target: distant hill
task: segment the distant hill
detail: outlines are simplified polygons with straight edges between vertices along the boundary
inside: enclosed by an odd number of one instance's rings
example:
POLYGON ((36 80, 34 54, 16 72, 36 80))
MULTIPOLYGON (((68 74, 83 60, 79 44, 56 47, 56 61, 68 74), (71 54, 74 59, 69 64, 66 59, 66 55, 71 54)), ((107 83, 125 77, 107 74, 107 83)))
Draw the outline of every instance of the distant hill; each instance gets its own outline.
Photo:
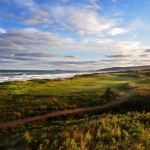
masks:
POLYGON ((28 73, 32 73, 45 74, 43 73, 47 74, 50 73, 54 74, 57 73, 55 74, 64 73, 77 73, 81 71, 71 70, 57 70, 59 69, 53 70, 1 70, 0 68, 0 72, 5 72, 3 73, 7 72, 5 73, 10 72, 14 73, 12 72, 16 73, 14 72, 28 73))
POLYGON ((146 65, 148 66, 139 66, 125 67, 116 67, 108 68, 97 70, 95 71, 121 71, 134 70, 143 70, 150 69, 150 65, 146 65))

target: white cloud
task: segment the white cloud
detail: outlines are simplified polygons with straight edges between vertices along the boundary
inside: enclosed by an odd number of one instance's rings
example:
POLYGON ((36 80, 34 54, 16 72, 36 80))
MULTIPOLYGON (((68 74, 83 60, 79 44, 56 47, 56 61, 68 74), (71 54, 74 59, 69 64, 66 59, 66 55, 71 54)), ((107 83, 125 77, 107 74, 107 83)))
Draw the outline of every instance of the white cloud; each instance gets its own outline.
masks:
POLYGON ((115 26, 116 24, 116 20, 111 19, 106 17, 101 16, 97 13, 95 11, 84 9, 73 8, 71 9, 63 7, 64 8, 60 7, 62 8, 56 8, 54 12, 56 21, 62 22, 66 24, 66 26, 71 26, 69 27, 73 29, 71 30, 75 30, 78 33, 83 35, 86 34, 100 34, 105 32, 109 30, 115 26))
POLYGON ((33 0, 20 0, 22 1, 18 0, 13 0, 13 1, 17 6, 22 7, 26 7, 31 9, 35 9, 33 8, 38 6, 37 5, 33 0))
POLYGON ((1 28, 0 29, 0 33, 7 33, 7 31, 5 29, 1 28))
MULTIPOLYGON (((125 34, 132 30, 131 27, 134 22, 132 22, 128 27, 122 27, 122 18, 119 17, 121 16, 115 16, 114 18, 103 15, 102 15, 96 11, 93 7, 93 5, 91 5, 87 4, 89 5, 76 7, 72 6, 66 6, 62 7, 58 6, 52 9, 51 12, 54 22, 58 23, 62 28, 57 28, 60 29, 66 30, 71 32, 75 32, 80 35, 104 35, 111 35, 115 36, 121 34, 125 34)), ((135 22, 136 23, 138 24, 138 21, 135 22)))
POLYGON ((89 4, 85 7, 88 8, 92 8, 96 10, 99 10, 103 8, 97 3, 99 1, 97 0, 89 0, 89 4))
POLYGON ((13 0, 15 6, 16 4, 16 7, 21 8, 22 8, 22 10, 17 17, 19 18, 17 19, 25 24, 30 25, 32 25, 44 24, 49 25, 53 23, 53 21, 51 19, 50 15, 45 6, 41 5, 40 5, 36 3, 32 0, 13 0))
MULTIPOLYGON (((118 23, 120 26, 119 19, 110 17, 103 15, 102 15, 96 10, 101 9, 101 7, 97 0, 90 0, 89 3, 80 5, 82 4, 79 3, 72 6, 62 6, 60 5, 54 6, 39 4, 32 0, 13 0, 14 4, 20 9, 21 8, 22 10, 19 15, 17 21, 19 20, 21 22, 25 24, 29 25, 33 27, 39 25, 37 26, 41 29, 45 28, 49 28, 56 31, 67 31, 76 33, 80 35, 106 35, 108 34, 113 35, 124 34, 128 32, 130 30, 121 27, 118 27, 118 23)), ((68 2, 68 0, 62 0, 60 1, 67 2, 68 2)))
POLYGON ((146 63, 149 57, 144 57, 145 51, 146 48, 148 50, 149 46, 145 47, 140 42, 132 41, 129 42, 125 41, 118 41, 107 38, 84 38, 80 40, 75 40, 72 38, 61 38, 53 34, 46 32, 40 31, 34 28, 27 28, 22 30, 11 30, 6 32, 5 36, 0 36, 0 46, 1 44, 0 53, 0 58, 5 60, 5 62, 14 61, 21 63, 25 65, 28 63, 34 65, 40 63, 40 66, 47 66, 48 64, 56 68, 62 67, 68 69, 74 69, 71 66, 78 70, 79 66, 82 69, 94 69, 92 68, 98 69, 103 66, 110 66, 113 64, 114 66, 118 64, 121 65, 127 64, 128 66, 134 60, 138 60, 141 56, 146 63), (107 56, 105 62, 103 59, 107 56), (82 57, 81 59, 80 54, 82 57), (4 42, 7 41, 7 43, 4 42))
POLYGON ((128 30, 121 28, 114 28, 108 32, 112 35, 115 35, 124 34, 128 32, 128 30))
POLYGON ((132 50, 130 51, 134 50, 137 50, 141 48, 141 42, 136 42, 132 41, 130 42, 118 41, 117 43, 118 47, 122 50, 132 50))
POLYGON ((93 3, 86 5, 86 7, 85 8, 89 9, 100 10, 103 8, 99 5, 95 3, 93 3))
POLYGON ((38 33, 40 31, 34 28, 25 28, 25 29, 21 31, 25 32, 23 31, 30 33, 38 33))
POLYGON ((85 35, 85 31, 81 30, 80 30, 76 33, 80 35, 85 35))
POLYGON ((24 19, 20 19, 26 24, 32 25, 36 25, 42 23, 43 23, 47 25, 49 25, 53 23, 53 21, 47 18, 43 18, 40 16, 41 17, 37 16, 32 16, 32 18, 24 19))

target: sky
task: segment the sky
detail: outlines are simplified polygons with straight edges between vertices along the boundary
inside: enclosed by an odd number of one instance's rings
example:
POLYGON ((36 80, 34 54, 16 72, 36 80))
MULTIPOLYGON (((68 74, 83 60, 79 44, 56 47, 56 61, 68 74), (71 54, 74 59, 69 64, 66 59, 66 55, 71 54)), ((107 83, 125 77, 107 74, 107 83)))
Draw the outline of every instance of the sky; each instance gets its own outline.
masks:
POLYGON ((0 0, 0 69, 12 69, 23 70, 27 69, 36 70, 52 70, 56 69, 67 70, 92 70, 113 67, 150 65, 150 16, 149 18, 150 10, 150 0, 0 0))

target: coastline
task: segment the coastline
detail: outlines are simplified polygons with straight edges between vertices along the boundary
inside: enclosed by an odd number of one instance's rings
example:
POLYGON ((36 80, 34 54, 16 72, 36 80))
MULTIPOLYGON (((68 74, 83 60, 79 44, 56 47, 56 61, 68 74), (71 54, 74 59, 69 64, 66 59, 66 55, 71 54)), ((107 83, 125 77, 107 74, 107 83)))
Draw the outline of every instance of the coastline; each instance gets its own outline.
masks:
POLYGON ((19 81, 24 81, 38 79, 46 79, 53 80, 58 79, 71 78, 75 76, 76 75, 88 74, 92 74, 94 72, 86 72, 70 73, 48 73, 44 74, 40 73, 40 74, 35 73, 31 74, 22 72, 21 71, 18 73, 15 72, 11 73, 13 72, 8 72, 8 74, 5 73, 5 75, 0 74, 0 83, 4 82, 19 81))

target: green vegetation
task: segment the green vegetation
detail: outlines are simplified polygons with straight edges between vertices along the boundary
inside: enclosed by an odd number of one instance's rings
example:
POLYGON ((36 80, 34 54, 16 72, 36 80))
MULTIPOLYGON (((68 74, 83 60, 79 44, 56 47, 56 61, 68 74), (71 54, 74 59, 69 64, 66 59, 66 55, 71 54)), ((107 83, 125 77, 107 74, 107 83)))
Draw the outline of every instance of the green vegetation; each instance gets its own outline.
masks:
POLYGON ((104 92, 107 87, 108 87, 115 90, 123 90, 119 88, 121 87, 119 86, 132 82, 136 83, 138 86, 149 85, 150 81, 149 76, 147 76, 149 71, 138 72, 134 71, 129 73, 128 72, 110 73, 97 74, 89 75, 78 75, 70 79, 58 79, 53 81, 51 80, 40 80, 20 81, 10 82, 0 83, 0 88, 3 94, 4 93, 19 95, 21 94, 40 95, 52 95, 61 94, 76 93, 91 92, 95 91, 100 92, 104 92))
POLYGON ((87 116, 83 118, 73 118, 63 119, 39 121, 35 123, 31 123, 27 125, 23 125, 19 127, 15 127, 10 129, 5 129, 0 132, 0 136, 1 140, 0 144, 0 148, 6 150, 11 149, 15 150, 16 149, 28 149, 32 150, 36 149, 51 150, 65 149, 72 150, 100 150, 119 149, 124 150, 128 149, 133 150, 149 150, 150 144, 150 113, 129 112, 124 114, 116 113, 118 114, 113 114, 109 113, 105 114, 91 116, 87 116))
POLYGON ((107 88, 103 95, 100 97, 107 102, 110 101, 114 100, 118 95, 116 94, 118 93, 116 93, 109 88, 107 88))
POLYGON ((142 111, 149 112, 150 110, 150 90, 141 90, 135 93, 134 94, 130 99, 130 101, 122 105, 118 106, 114 108, 113 107, 113 112, 119 112, 117 111, 121 112, 132 111, 144 112, 142 111))
MULTIPOLYGON (((88 107, 103 104, 114 98, 123 94, 130 89, 136 87, 132 85, 141 86, 150 85, 150 80, 147 75, 147 71, 138 71, 140 72, 132 71, 134 72, 105 73, 101 74, 83 75, 78 75, 70 79, 62 79, 51 81, 53 80, 39 80, 21 81, 0 83, 0 122, 4 122, 12 120, 20 119, 33 116, 40 115, 48 113, 55 111, 78 108, 83 107, 88 107), (107 87, 113 90, 115 94, 108 100, 102 96, 107 87)), ((107 92, 106 95, 107 98, 107 92)))
MULTIPOLYGON (((129 102, 104 111, 105 112, 100 112, 84 114, 68 115, 57 117, 57 118, 41 120, 5 129, 0 129, 0 149, 5 150, 33 150, 37 149, 38 150, 118 150, 149 150, 150 144, 150 90, 140 90, 132 95, 129 102)), ((79 108, 80 107, 87 107, 104 104, 116 97, 123 95, 127 91, 136 87, 150 86, 149 70, 143 71, 133 71, 113 73, 108 73, 88 75, 78 75, 70 79, 53 80, 36 80, 0 83, 0 122, 6 122, 10 120, 15 120, 48 113, 54 111, 79 108)))

